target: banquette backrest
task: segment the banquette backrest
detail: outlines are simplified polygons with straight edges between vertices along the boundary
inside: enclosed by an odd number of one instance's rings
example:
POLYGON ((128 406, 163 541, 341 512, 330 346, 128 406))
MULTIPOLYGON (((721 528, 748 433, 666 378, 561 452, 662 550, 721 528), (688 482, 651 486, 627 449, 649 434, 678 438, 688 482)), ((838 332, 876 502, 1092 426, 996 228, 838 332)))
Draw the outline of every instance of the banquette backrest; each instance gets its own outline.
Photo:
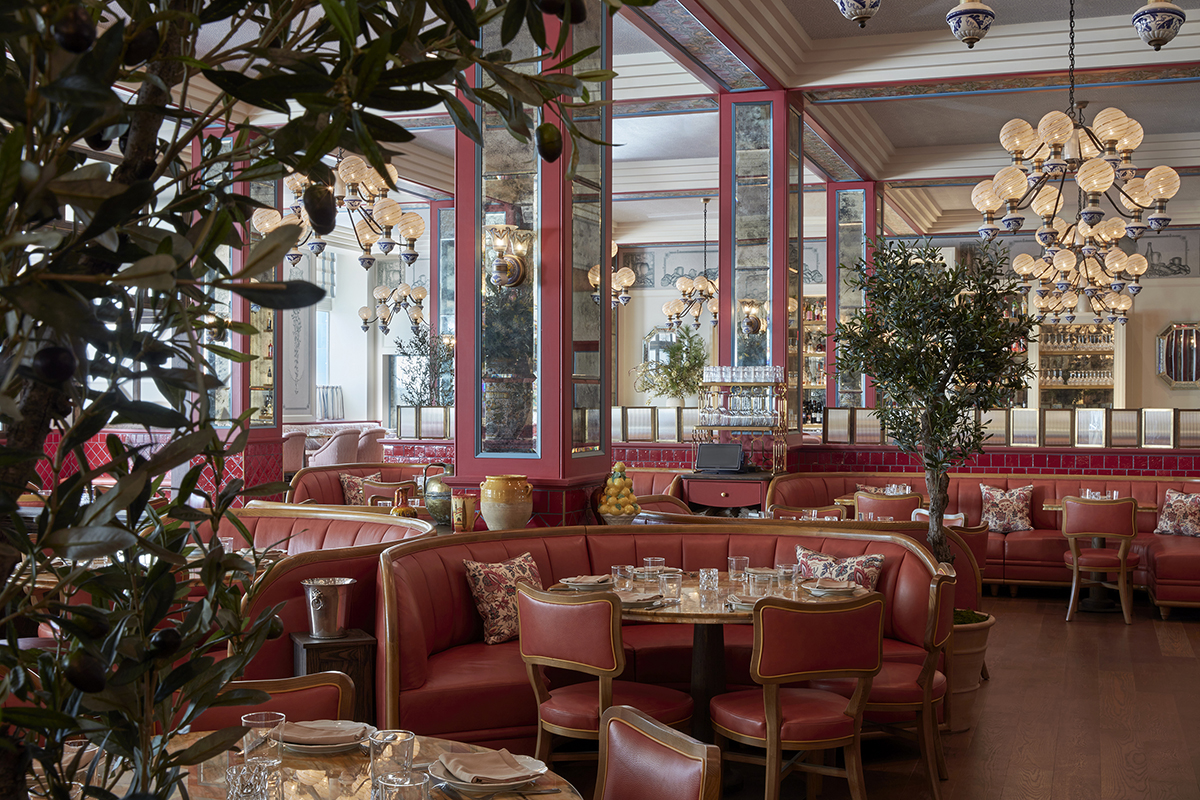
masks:
MULTIPOLYGON (((232 510, 221 519, 217 536, 234 538, 236 548, 245 547, 248 538, 258 550, 281 549, 292 555, 312 551, 400 541, 433 533, 435 527, 428 521, 361 511, 321 509, 283 503, 269 503, 258 501, 245 508, 232 510)), ((202 526, 201 538, 208 538, 207 526, 202 526)))
MULTIPOLYGON (((365 478, 380 472, 380 481, 392 483, 414 479, 420 487, 427 464, 385 462, 381 463, 357 463, 305 468, 296 473, 292 480, 286 499, 289 503, 345 504, 340 475, 347 474, 365 478)), ((435 466, 429 469, 429 475, 440 474, 444 469, 435 466)))
POLYGON ((641 468, 628 468, 624 474, 633 481, 632 491, 639 498, 646 495, 669 495, 675 497, 682 497, 682 482, 680 476, 691 471, 641 468))
MULTIPOLYGON (((947 513, 965 513, 968 526, 980 525, 982 515, 982 484, 1006 490, 1032 485, 1031 521, 1035 529, 1054 530, 1061 528, 1061 513, 1042 508, 1047 501, 1058 501, 1067 496, 1082 496, 1084 490, 1107 492, 1117 491, 1121 497, 1133 496, 1141 505, 1162 508, 1167 489, 1200 494, 1200 480, 1148 477, 1090 476, 1063 474, 950 474, 947 513)), ((915 491, 925 493, 923 473, 795 473, 775 477, 768 486, 766 506, 778 505, 807 508, 831 504, 836 497, 853 494, 858 485, 882 486, 902 481, 908 482, 915 491)), ((1152 533, 1157 523, 1157 512, 1139 512, 1138 527, 1141 533, 1152 533)))
POLYGON ((937 567, 930 554, 913 539, 870 531, 842 530, 725 520, 726 525, 581 526, 512 532, 475 533, 415 540, 392 547, 381 553, 376 617, 377 659, 377 695, 385 705, 380 717, 390 724, 397 723, 400 692, 422 686, 428 677, 428 658, 433 654, 482 639, 482 626, 465 577, 464 560, 498 562, 529 552, 536 561, 543 588, 569 575, 606 573, 612 564, 638 564, 647 556, 664 556, 666 563, 689 571, 704 568, 726 569, 729 555, 748 555, 751 566, 771 566, 783 560, 794 564, 796 544, 842 557, 874 552, 885 556, 877 587, 888 603, 883 636, 923 647, 929 613, 929 585, 937 567))

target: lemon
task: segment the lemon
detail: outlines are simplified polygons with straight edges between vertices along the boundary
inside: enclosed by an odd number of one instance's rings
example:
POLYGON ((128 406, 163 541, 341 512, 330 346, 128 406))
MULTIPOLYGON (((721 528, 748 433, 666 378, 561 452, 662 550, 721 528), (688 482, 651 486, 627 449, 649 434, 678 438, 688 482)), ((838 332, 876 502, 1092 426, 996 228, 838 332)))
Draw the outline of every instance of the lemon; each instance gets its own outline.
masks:
POLYGON ((622 462, 617 462, 613 468, 613 472, 624 473, 626 469, 626 465, 622 462))

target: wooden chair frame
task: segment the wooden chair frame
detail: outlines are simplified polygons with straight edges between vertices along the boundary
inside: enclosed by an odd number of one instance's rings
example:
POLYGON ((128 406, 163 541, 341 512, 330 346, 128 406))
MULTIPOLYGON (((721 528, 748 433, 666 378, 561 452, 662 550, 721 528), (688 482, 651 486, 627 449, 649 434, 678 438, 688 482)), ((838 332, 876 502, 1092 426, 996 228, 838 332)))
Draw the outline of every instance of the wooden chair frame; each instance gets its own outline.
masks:
POLYGON ((1132 587, 1129 580, 1133 568, 1127 562, 1128 553, 1137 534, 1137 500, 1132 497, 1106 500, 1102 499, 1088 499, 1073 496, 1063 498, 1062 523, 1062 533, 1067 539, 1072 557, 1072 576, 1071 595, 1065 620, 1070 622, 1077 609, 1080 590, 1083 586, 1100 585, 1118 591, 1125 624, 1131 624, 1132 587), (1111 508, 1116 516, 1122 505, 1128 506, 1131 519, 1130 534, 1098 531, 1094 532, 1067 532, 1069 509, 1071 504, 1104 506, 1111 508), (1117 551, 1120 566, 1114 569, 1088 570, 1089 574, 1093 572, 1107 574, 1113 572, 1118 572, 1118 582, 1114 584, 1108 581, 1082 577, 1079 562, 1081 555, 1079 539, 1116 538, 1122 540, 1117 551))
POLYGON ((836 603, 805 603, 770 597, 759 599, 754 606, 754 638, 751 666, 751 679, 762 685, 766 726, 766 739, 739 734, 714 723, 714 731, 725 760, 764 765, 766 774, 765 800, 779 800, 781 781, 796 770, 808 773, 808 788, 810 798, 818 789, 819 776, 843 777, 849 781, 852 800, 866 800, 861 754, 862 721, 873 680, 882 665, 883 596, 875 591, 863 596, 836 603), (772 608, 797 613, 833 613, 858 609, 873 604, 880 605, 880 626, 877 636, 878 653, 874 668, 866 674, 857 670, 829 670, 766 676, 760 672, 761 655, 764 644, 761 618, 764 609, 772 608), (844 712, 854 720, 853 734, 845 737, 814 742, 802 741, 783 741, 781 737, 782 719, 780 704, 780 684, 813 679, 853 678, 858 682, 844 712), (730 740, 767 750, 765 756, 728 752, 723 740, 730 740), (820 758, 822 751, 844 748, 845 768, 826 765, 820 758), (785 764, 782 755, 785 750, 801 752, 785 764))
POLYGON ((609 766, 608 739, 607 732, 612 725, 625 724, 664 746, 676 751, 683 756, 700 762, 703 771, 702 790, 697 800, 720 800, 722 793, 721 766, 721 750, 715 745, 702 743, 679 731, 660 723, 630 706, 612 706, 603 713, 601 720, 598 770, 594 800, 604 800, 609 766))
MULTIPOLYGON (((924 496, 918 493, 912 493, 897 495, 887 495, 859 490, 854 493, 854 516, 856 520, 859 509, 860 497, 864 497, 875 499, 885 499, 889 501, 894 501, 916 499, 918 503, 918 507, 922 506, 924 502, 924 496)), ((912 521, 910 520, 898 520, 901 521, 912 521)))
MULTIPOLYGON (((321 686, 335 686, 339 691, 337 719, 344 720, 353 719, 356 696, 356 688, 352 679, 345 673, 338 671, 324 671, 307 675, 284 678, 234 681, 227 684, 218 695, 235 690, 256 690, 265 692, 273 698, 277 696, 321 686)), ((251 705, 246 705, 248 709, 255 708, 251 705)))

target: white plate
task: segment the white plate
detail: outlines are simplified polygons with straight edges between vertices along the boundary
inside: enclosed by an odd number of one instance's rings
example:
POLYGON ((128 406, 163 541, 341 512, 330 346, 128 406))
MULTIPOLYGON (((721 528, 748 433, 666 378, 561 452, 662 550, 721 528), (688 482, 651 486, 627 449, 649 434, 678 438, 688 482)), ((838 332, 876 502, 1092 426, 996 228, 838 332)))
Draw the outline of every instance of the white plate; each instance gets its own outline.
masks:
POLYGON ((852 596, 858 593, 863 587, 854 585, 844 588, 819 588, 815 579, 801 583, 801 587, 814 596, 852 596))
POLYGON ((514 758, 519 765, 536 773, 535 777, 515 782, 501 783, 471 783, 462 781, 452 775, 440 761, 432 762, 429 766, 429 773, 435 780, 448 784, 455 789, 466 794, 486 794, 517 789, 533 782, 547 771, 547 765, 540 761, 528 756, 514 754, 514 758))
POLYGON ((611 587, 613 583, 610 575, 605 581, 599 583, 591 582, 579 582, 574 578, 563 578, 560 583, 571 588, 583 590, 590 589, 599 589, 611 587))
MULTIPOLYGON (((283 747, 296 753, 316 755, 341 753, 355 749, 367 741, 368 737, 377 729, 373 726, 368 725, 362 738, 356 741, 333 744, 316 745, 282 742, 283 747)), ((349 720, 341 720, 338 727, 357 727, 363 724, 349 720)))

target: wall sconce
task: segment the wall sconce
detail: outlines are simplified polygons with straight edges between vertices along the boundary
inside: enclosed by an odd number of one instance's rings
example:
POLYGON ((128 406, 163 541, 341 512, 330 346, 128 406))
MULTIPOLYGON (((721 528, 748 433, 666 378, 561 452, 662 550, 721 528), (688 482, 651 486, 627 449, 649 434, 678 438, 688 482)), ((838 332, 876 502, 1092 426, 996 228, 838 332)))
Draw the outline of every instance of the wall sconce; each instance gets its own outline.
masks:
POLYGON ((419 335, 425 321, 423 315, 423 301, 428 295, 428 290, 421 286, 410 287, 408 284, 402 283, 393 290, 385 286, 378 286, 373 290, 372 294, 377 303, 374 311, 376 320, 371 319, 371 309, 366 306, 361 307, 358 313, 362 322, 361 329, 368 332, 371 322, 377 320, 380 324, 380 331, 385 335, 389 333, 389 325, 394 315, 402 310, 407 313, 414 335, 419 335))
MULTIPOLYGON (((613 308, 628 304, 630 297, 628 290, 636 281, 636 274, 632 269, 627 267, 616 270, 614 261, 614 269, 610 278, 611 304, 613 308)), ((600 303, 599 289, 601 282, 601 268, 598 263, 588 271, 588 279, 594 291, 591 296, 596 305, 600 303)), ((613 241, 611 251, 611 258, 615 258, 618 251, 618 244, 613 241)))
POLYGON ((743 317, 739 325, 740 332, 747 336, 759 334, 763 329, 762 320, 759 315, 761 310, 761 306, 757 300, 749 299, 741 300, 741 306, 743 317))
POLYGON ((484 229, 488 239, 487 248, 496 253, 491 265, 492 271, 490 278, 491 282, 498 287, 516 287, 524 281, 526 264, 525 259, 534 239, 534 232, 520 229, 511 224, 486 225, 484 229))

